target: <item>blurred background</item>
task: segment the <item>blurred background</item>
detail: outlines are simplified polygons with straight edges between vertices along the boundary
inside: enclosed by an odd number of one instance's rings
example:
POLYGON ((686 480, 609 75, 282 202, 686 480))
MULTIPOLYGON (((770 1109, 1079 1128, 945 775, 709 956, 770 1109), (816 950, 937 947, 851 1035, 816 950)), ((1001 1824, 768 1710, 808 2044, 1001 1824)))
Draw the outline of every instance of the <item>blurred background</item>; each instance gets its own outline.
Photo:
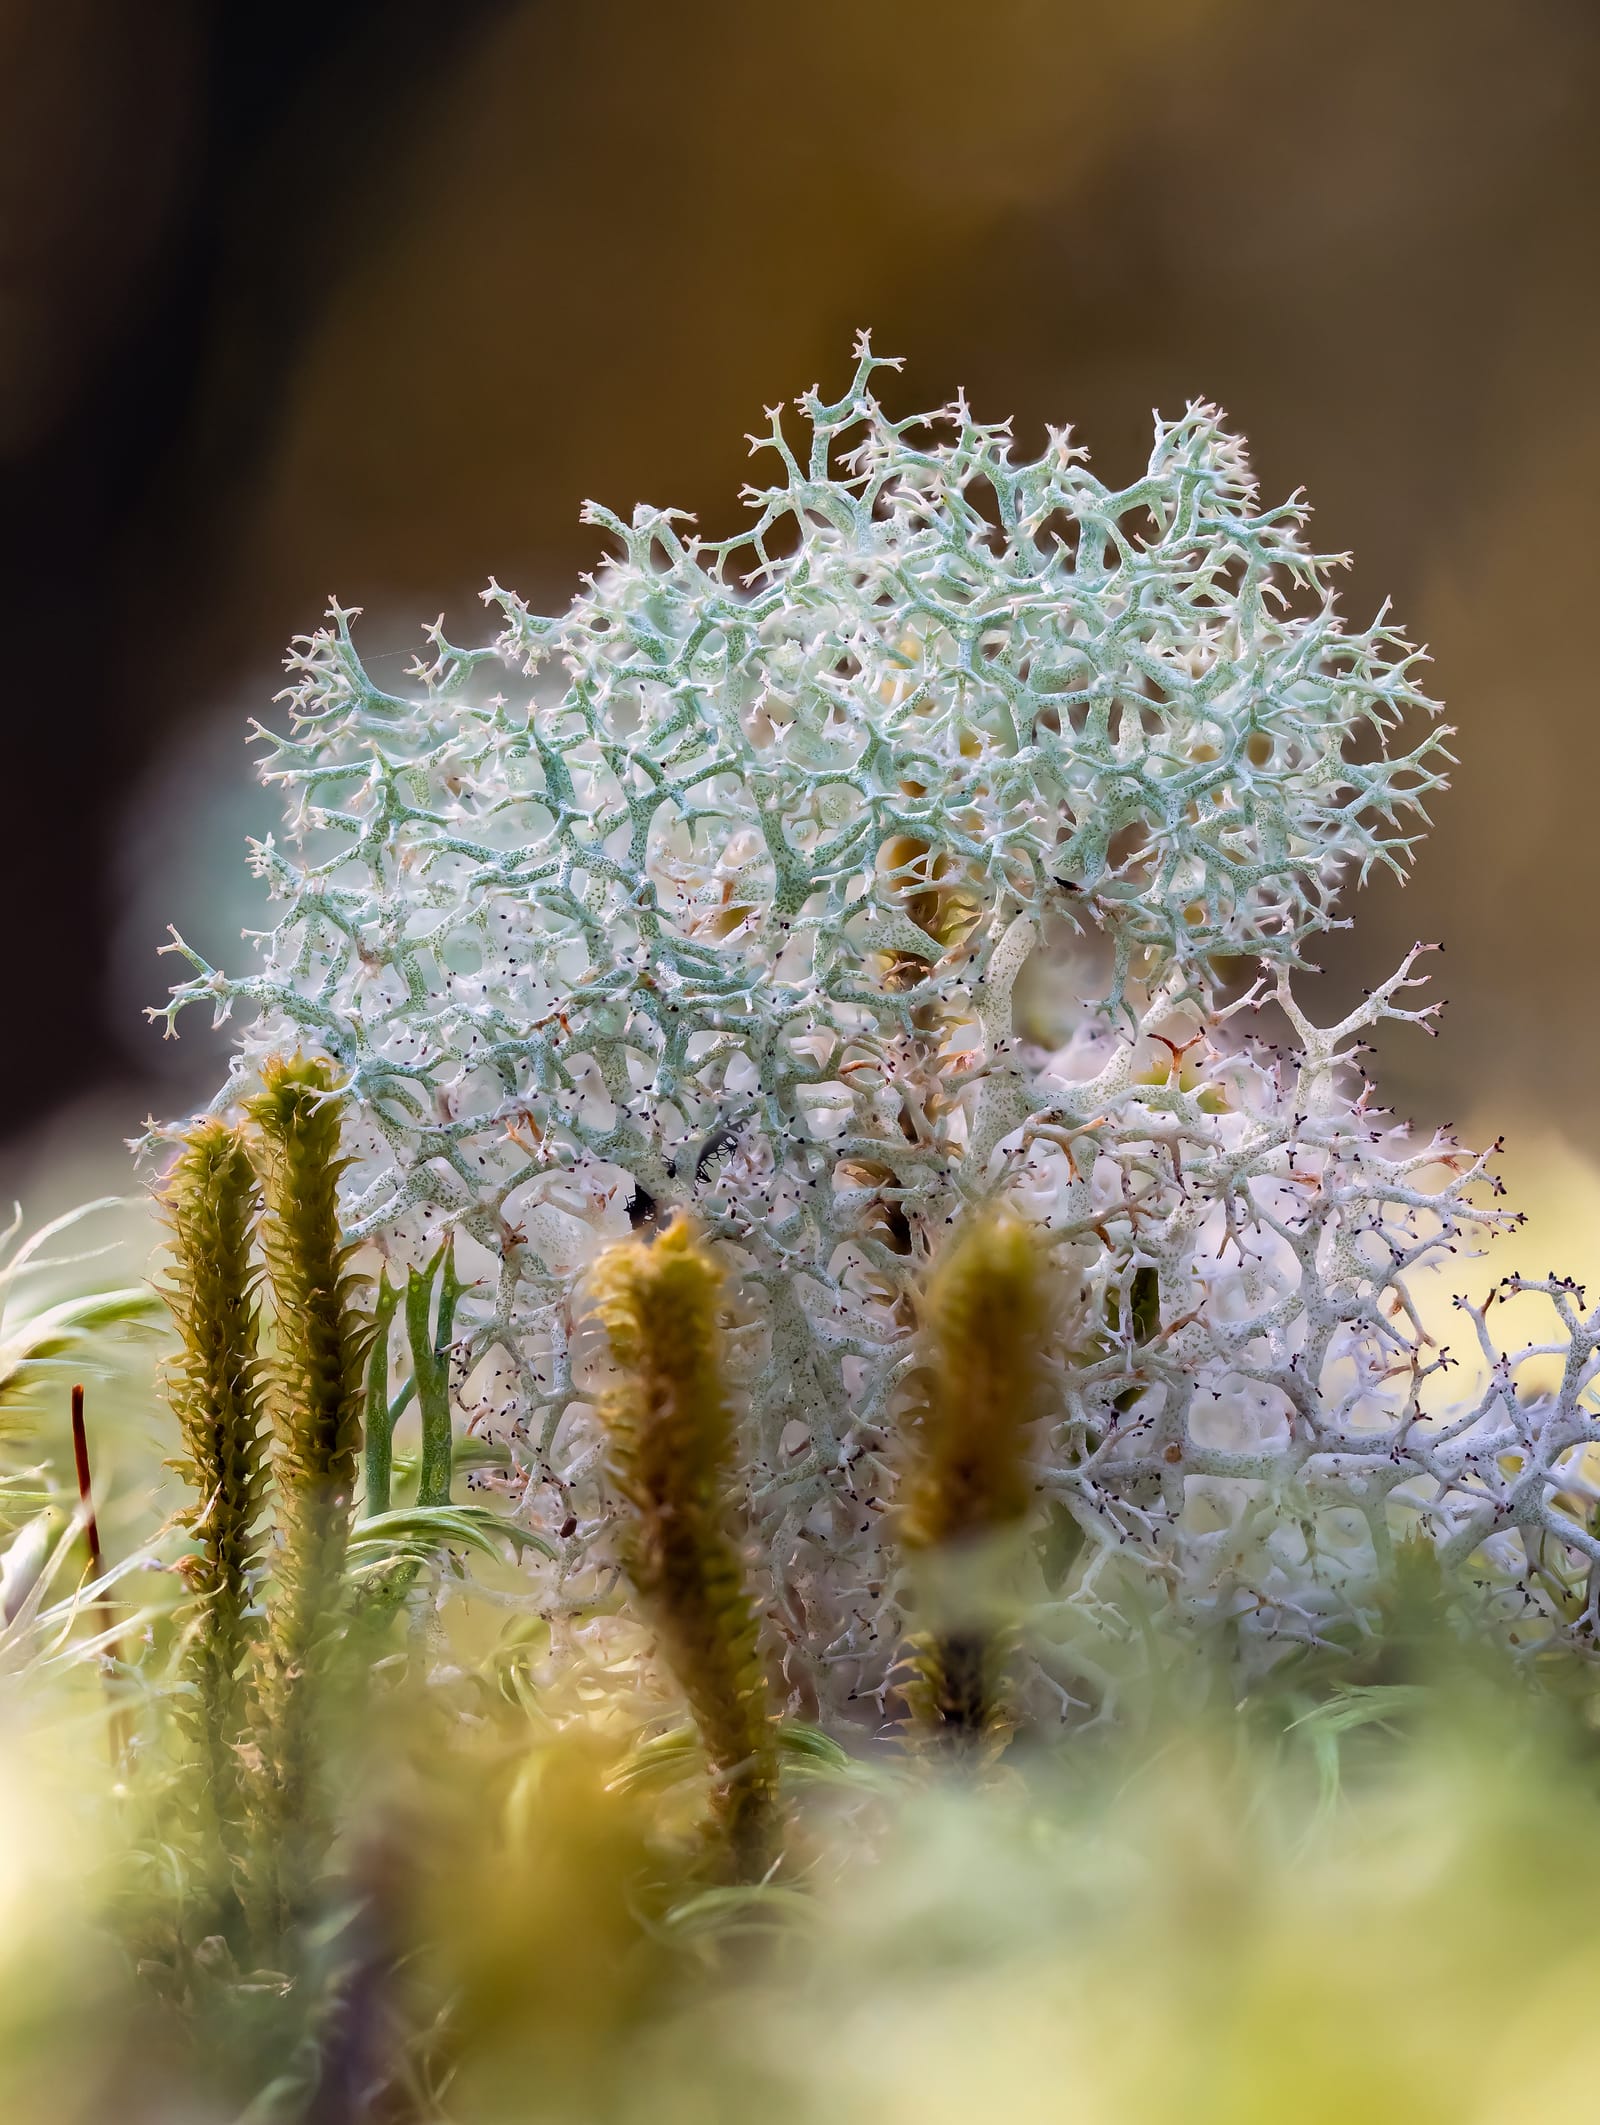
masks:
POLYGON ((601 550, 580 501, 679 503, 727 531, 762 405, 844 377, 854 328, 907 359, 902 411, 966 390, 984 419, 1014 414, 1024 447, 1067 419, 1113 482, 1142 465, 1152 410, 1212 396, 1247 434, 1268 497, 1307 488, 1320 546, 1355 553, 1346 604, 1360 622, 1386 597, 1433 658, 1462 763, 1409 887, 1370 887, 1305 1000, 1326 1018, 1419 936, 1446 938, 1444 1039, 1390 1038, 1380 1081, 1399 1111, 1510 1139, 1510 1170, 1541 1246, 1495 1268, 1600 1265, 1600 1114, 1590 858, 1597 727, 1593 505, 1600 470, 1599 5, 1585 0, 845 0, 582 7, 531 0, 0 0, 0 593, 6 612, 5 1041, 0 1042, 0 1187, 42 1212, 88 1187, 128 1185, 121 1143, 148 1112, 178 1113, 215 1085, 221 1041, 195 1017, 170 1045, 141 1016, 176 974, 156 953, 171 920, 210 958, 239 966, 255 909, 242 844, 275 822, 243 749, 247 718, 269 715, 284 645, 336 595, 366 609, 365 647, 395 674, 435 613, 461 638, 485 627, 474 596, 490 572, 554 610, 601 550))

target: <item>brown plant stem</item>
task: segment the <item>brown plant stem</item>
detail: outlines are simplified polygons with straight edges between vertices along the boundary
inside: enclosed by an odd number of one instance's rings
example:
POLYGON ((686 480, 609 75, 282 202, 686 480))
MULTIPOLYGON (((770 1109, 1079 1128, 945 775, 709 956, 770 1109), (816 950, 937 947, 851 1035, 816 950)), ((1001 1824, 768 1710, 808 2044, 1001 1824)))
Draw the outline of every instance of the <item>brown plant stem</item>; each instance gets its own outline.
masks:
MULTIPOLYGON (((85 1389, 80 1383, 71 1388, 71 1423, 77 1484, 83 1516, 91 1585, 103 1580, 105 1568, 94 1500, 85 1415, 85 1389)), ((107 1686, 111 1707, 110 1742, 113 1767, 120 1773, 125 1768, 129 1741, 127 1713, 117 1701, 108 1673, 107 1686)), ((102 1590, 95 1605, 105 1643, 102 1661, 112 1664, 121 1660, 121 1647, 116 1635, 117 1609, 109 1594, 102 1590)))

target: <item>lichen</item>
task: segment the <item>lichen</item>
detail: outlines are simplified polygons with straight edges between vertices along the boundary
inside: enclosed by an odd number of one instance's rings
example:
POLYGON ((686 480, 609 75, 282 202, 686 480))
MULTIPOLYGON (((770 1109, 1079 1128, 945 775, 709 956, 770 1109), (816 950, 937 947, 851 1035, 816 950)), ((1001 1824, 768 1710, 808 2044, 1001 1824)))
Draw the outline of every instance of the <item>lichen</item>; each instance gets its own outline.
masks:
MULTIPOLYGON (((1345 882, 1405 867, 1448 758, 1409 647, 1385 619, 1347 631, 1297 501, 1262 507, 1240 446, 1207 405, 1158 425, 1146 473, 1122 490, 1096 480, 1063 429, 1031 460, 964 405, 895 420, 873 395, 881 363, 863 343, 845 395, 801 399, 810 440, 797 451, 776 412, 760 444, 780 466, 740 537, 704 541, 672 510, 588 511, 619 549, 556 618, 491 585, 499 638, 460 650, 436 626, 404 692, 370 677, 341 608, 292 654, 288 732, 270 736, 263 777, 284 792, 291 845, 259 844, 254 861, 283 910, 254 975, 228 976, 198 958, 161 1016, 202 1000, 251 1015, 219 1112, 248 1095, 261 1056, 296 1044, 326 1053, 345 1087, 345 1233, 416 1267, 453 1231, 471 1290, 458 1311, 456 1394, 472 1427, 507 1444, 512 1508, 558 1548, 541 1599, 570 1650, 612 1596, 617 1552, 594 1402, 605 1371, 574 1306, 575 1279, 601 1244, 690 1210, 732 1279, 728 1366, 742 1403, 743 1511, 765 1560, 768 1650, 795 1706, 877 1719, 902 1623, 886 1516, 917 1292, 949 1228, 996 1194, 1044 1228, 1075 1326, 1051 1357, 1058 1393, 1035 1467, 1052 1589, 1035 1649, 1040 1686, 1069 1713, 1110 1693, 1141 1602, 1162 1604, 1248 1662, 1366 1631, 1392 1540, 1415 1523, 1458 1558, 1548 1514, 1572 1462, 1572 1412, 1513 1476, 1450 1413, 1412 1291, 1416 1270, 1506 1220, 1485 1198, 1486 1160, 1377 1114, 1353 1061, 1362 1031, 1410 1010, 1411 962, 1331 1031, 1312 1026, 1288 986, 1345 882), (1103 994, 1081 984, 1055 1046, 1029 1038, 1017 981, 1073 937, 1106 952, 1103 994), (1288 1016, 1293 1045, 1280 1051, 1242 1033, 1242 1011, 1268 1000, 1288 1016)), ((1533 1543, 1499 1577, 1529 1581, 1533 1543)))

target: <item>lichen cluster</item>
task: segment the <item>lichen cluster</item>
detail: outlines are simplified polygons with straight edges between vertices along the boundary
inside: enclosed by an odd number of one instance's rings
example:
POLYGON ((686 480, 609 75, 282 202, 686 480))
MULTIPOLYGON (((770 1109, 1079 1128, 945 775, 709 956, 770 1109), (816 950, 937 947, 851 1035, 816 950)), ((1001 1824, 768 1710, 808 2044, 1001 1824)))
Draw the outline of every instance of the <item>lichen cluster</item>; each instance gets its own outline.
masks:
POLYGON ((1034 1689, 1066 1715, 1106 1700, 1152 1606, 1252 1664, 1369 1627, 1393 1541, 1413 1526, 1563 1629, 1572 1588, 1599 1549, 1568 1510, 1587 1372, 1546 1408, 1512 1392, 1470 1421, 1452 1413, 1411 1289, 1416 1270, 1497 1224, 1481 1157, 1389 1125, 1353 1063, 1362 1032, 1409 1009, 1410 964, 1329 1032, 1305 1019, 1287 984, 1346 881, 1405 864, 1447 758, 1406 642, 1383 621, 1347 632, 1297 502, 1263 508, 1239 446, 1205 405, 1158 427, 1146 473, 1122 490, 1096 480, 1063 430, 1032 460, 964 405, 894 420, 873 395, 880 363, 865 346, 842 398, 804 397, 805 447, 770 423, 779 472, 738 539, 702 541, 674 511, 590 512, 619 549, 554 619, 491 586, 504 629, 489 647, 456 649, 438 627, 403 693, 370 677, 342 610, 294 651, 288 721, 261 770, 285 794, 290 842, 255 851, 282 914, 254 975, 229 976, 198 960, 164 1015, 200 999, 251 1015, 219 1112, 250 1096, 261 1057, 300 1046, 325 1052, 347 1088, 345 1231, 406 1269, 454 1233, 472 1289, 456 1313, 456 1395, 467 1422, 508 1450, 510 1508, 558 1552, 535 1570, 562 1648, 579 1655, 616 1582, 618 1543, 597 1415, 606 1365, 582 1319, 581 1275, 599 1245, 691 1209, 730 1278, 726 1362, 740 1402, 740 1507, 759 1569, 768 1655, 791 1704, 876 1722, 904 1624, 893 1522, 896 1427, 916 1362, 916 1296, 955 1221, 996 1196, 1041 1228, 1059 1290, 1032 1476, 1042 1531, 1034 1689), (1106 980, 1080 989, 1054 1044, 1030 1036, 1017 985, 1074 939, 1106 950, 1106 980), (1246 1036, 1241 1012, 1266 1000, 1288 1015, 1287 1045, 1246 1036))

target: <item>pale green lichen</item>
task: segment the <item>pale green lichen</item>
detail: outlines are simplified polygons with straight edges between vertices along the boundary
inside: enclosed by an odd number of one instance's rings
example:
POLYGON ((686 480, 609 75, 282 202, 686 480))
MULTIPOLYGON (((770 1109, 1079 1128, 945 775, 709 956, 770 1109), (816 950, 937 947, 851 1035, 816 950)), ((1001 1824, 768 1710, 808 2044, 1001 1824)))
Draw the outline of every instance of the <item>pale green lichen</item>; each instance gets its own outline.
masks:
POLYGON ((732 1276, 728 1374, 742 1402, 744 1510, 765 1558, 771 1659, 797 1706, 878 1716, 900 1627, 895 1561, 884 1533, 916 1292, 949 1224, 997 1192, 1048 1233, 1075 1341, 1060 1349, 1031 1477, 1074 1557, 1035 1652, 1065 1710, 1105 1699, 1153 1604, 1251 1664, 1368 1630, 1395 1537, 1416 1524, 1561 1629, 1567 1613, 1539 1576, 1581 1580, 1595 1540, 1559 1503, 1594 1424, 1570 1393, 1551 1420, 1520 1414, 1518 1471, 1438 1398, 1444 1356, 1423 1331, 1409 1280, 1503 1216, 1482 1202, 1483 1159, 1389 1126, 1354 1066, 1364 1031, 1409 1010, 1410 963, 1332 1030, 1310 1024, 1286 984, 1344 880, 1403 865, 1447 758, 1405 642, 1384 622, 1346 632, 1296 502, 1261 508, 1239 447, 1206 406, 1159 425, 1146 474, 1120 491, 1095 480, 1062 430, 1030 461, 962 404, 904 421, 882 411, 866 347, 843 398, 805 397, 809 445, 768 434, 781 471, 740 539, 702 542, 670 511, 590 512, 620 549, 556 619, 491 588, 505 628, 493 646, 458 651, 439 632, 407 691, 380 688, 359 660, 344 611, 295 651, 288 734, 271 738, 264 778, 284 790, 295 854, 268 841, 256 859, 284 911, 254 976, 195 966, 164 1015, 200 999, 254 1014, 219 1110, 247 1094, 262 1055, 304 1041, 331 1057, 347 1093, 345 1232, 418 1269, 454 1231, 470 1290, 456 1315, 455 1387, 473 1431, 504 1442, 516 1512, 559 1549, 542 1600, 570 1652, 615 1582, 613 1519, 572 1281, 600 1243, 691 1208, 732 1276), (1052 1048, 1026 1038, 1016 983, 1068 937, 1109 945, 1103 996, 1082 983, 1052 1048), (1261 967, 1297 1044, 1282 1054, 1246 1037, 1217 986, 1222 963, 1261 967))

